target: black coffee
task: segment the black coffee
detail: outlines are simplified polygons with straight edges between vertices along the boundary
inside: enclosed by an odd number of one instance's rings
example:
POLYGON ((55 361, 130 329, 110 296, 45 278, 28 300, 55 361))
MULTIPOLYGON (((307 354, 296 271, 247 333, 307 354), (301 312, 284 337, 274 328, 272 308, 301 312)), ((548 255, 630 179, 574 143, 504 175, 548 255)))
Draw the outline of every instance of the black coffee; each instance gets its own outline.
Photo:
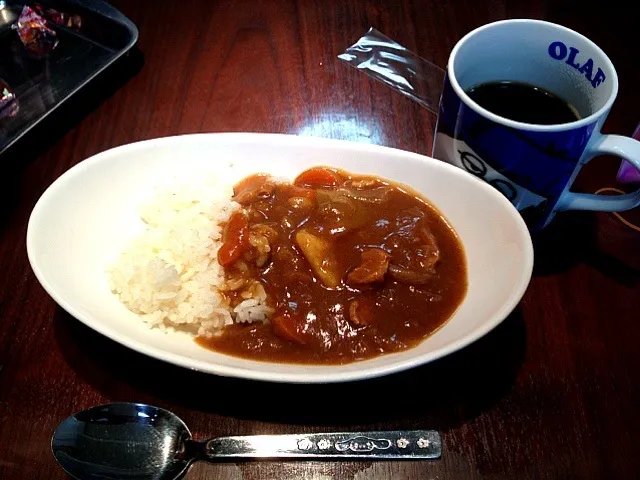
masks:
POLYGON ((484 108, 495 114, 515 121, 533 124, 546 125, 569 123, 579 119, 576 109, 567 102, 550 92, 538 87, 523 83, 506 81, 481 84, 473 87, 466 92, 470 98, 484 108))

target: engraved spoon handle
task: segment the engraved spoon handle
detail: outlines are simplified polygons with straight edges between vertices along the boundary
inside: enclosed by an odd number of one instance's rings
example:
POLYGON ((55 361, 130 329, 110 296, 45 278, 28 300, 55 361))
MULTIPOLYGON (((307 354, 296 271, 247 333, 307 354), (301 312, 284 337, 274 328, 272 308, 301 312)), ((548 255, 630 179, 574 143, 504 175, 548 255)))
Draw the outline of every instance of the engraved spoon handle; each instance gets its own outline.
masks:
POLYGON ((205 459, 213 461, 236 459, 275 458, 308 459, 336 458, 353 459, 438 459, 441 455, 441 439, 438 432, 425 430, 412 430, 408 431, 386 431, 327 433, 284 435, 266 435, 221 437, 208 440, 205 445, 205 459))

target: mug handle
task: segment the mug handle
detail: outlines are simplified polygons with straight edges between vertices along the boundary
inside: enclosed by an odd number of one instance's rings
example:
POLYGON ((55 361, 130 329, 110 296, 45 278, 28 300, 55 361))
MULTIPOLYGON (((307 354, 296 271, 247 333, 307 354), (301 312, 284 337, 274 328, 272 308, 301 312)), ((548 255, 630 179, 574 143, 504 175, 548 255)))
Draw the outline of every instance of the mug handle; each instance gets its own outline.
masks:
MULTIPOLYGON (((607 196, 577 193, 566 191, 560 198, 556 206, 556 211, 569 210, 585 210, 614 212, 632 209, 640 205, 640 188, 633 193, 607 196)), ((640 142, 632 138, 618 135, 599 135, 599 139, 585 153, 588 162, 597 155, 607 154, 618 156, 626 160, 640 171, 640 142)))

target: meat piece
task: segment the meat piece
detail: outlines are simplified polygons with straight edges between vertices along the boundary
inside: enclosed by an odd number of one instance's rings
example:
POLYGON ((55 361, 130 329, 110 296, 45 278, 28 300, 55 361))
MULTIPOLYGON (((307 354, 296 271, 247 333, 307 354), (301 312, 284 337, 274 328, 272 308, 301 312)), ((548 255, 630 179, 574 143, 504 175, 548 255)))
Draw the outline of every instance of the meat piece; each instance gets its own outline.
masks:
POLYGON ((251 233, 259 234, 267 238, 270 243, 273 243, 278 237, 278 233, 275 228, 265 223, 260 223, 251 225, 250 229, 251 233))
POLYGON ((243 256, 246 261, 254 264, 259 268, 264 266, 269 262, 271 254, 271 243, 277 239, 278 233, 270 226, 263 224, 250 225, 248 241, 250 245, 250 248, 244 252, 243 256))
POLYGON ((227 266, 232 264, 238 260, 249 247, 249 233, 248 222, 244 214, 240 212, 236 212, 231 217, 225 226, 223 231, 222 240, 223 244, 218 251, 217 255, 218 263, 223 266, 227 266))
POLYGON ((251 232, 249 235, 249 243, 258 250, 259 253, 267 253, 271 250, 268 239, 263 235, 251 232))
MULTIPOLYGON (((295 246, 279 245, 277 249, 272 253, 273 257, 273 261, 281 265, 286 265, 285 273, 298 272, 302 271, 306 272, 307 271, 305 258, 295 250, 295 246)), ((308 275, 309 279, 313 279, 311 275, 308 275)))
POLYGON ((362 297, 349 302, 349 321, 356 326, 365 326, 369 325, 373 322, 374 318, 373 310, 374 306, 372 302, 366 298, 362 297))
POLYGON ((397 281, 412 285, 423 285, 433 280, 436 273, 434 268, 440 259, 440 251, 435 237, 428 228, 423 226, 415 229, 415 237, 416 241, 421 242, 418 246, 408 249, 404 253, 404 260, 399 261, 404 265, 394 263, 389 265, 388 270, 390 276, 397 281))
POLYGON ((285 185, 281 186, 281 190, 286 193, 290 197, 303 197, 315 202, 317 193, 313 188, 303 187, 297 186, 292 184, 290 185, 285 185))
POLYGON ((276 184, 270 176, 262 174, 258 174, 247 177, 234 186, 234 195, 233 200, 245 206, 261 199, 268 198, 272 195, 276 187, 276 184))
POLYGON ((390 256, 386 251, 378 248, 371 248, 361 252, 361 261, 360 265, 351 271, 348 275, 348 282, 354 284, 364 284, 382 281, 388 269, 390 256))
POLYGON ((303 229, 296 232, 295 237, 296 243, 311 266, 313 271, 324 285, 330 288, 334 288, 338 286, 340 282, 340 276, 336 259, 330 243, 326 240, 316 236, 303 229))

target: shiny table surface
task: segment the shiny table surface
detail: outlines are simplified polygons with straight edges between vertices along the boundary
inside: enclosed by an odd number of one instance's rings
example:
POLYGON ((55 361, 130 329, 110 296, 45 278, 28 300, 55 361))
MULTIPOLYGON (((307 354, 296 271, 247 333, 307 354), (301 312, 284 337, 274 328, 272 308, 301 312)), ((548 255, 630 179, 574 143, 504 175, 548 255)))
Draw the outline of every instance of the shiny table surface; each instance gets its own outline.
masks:
MULTIPOLYGON (((563 24, 589 36, 611 56, 620 76, 620 95, 603 130, 629 135, 640 120, 637 97, 640 74, 637 59, 637 10, 617 8, 615 2, 532 1, 528 2, 453 0, 345 0, 337 2, 313 0, 193 0, 183 2, 161 0, 113 1, 140 29, 139 51, 118 64, 3 157, 0 227, 0 479, 64 479, 50 452, 49 441, 56 424, 75 411, 110 401, 140 401, 170 409, 184 419, 199 440, 218 435, 424 428, 443 432, 443 459, 433 462, 255 462, 235 464, 197 464, 188 474, 188 479, 372 479, 473 479, 640 478, 640 236, 609 214, 575 213, 561 215, 536 241, 536 264, 532 282, 519 307, 502 325, 474 345, 433 364, 391 377, 352 384, 313 386, 254 383, 199 374, 151 360, 94 333, 57 307, 37 282, 29 266, 24 242, 29 213, 44 190, 68 168, 99 151, 130 142, 181 133, 232 131, 272 132, 329 137, 386 145, 429 155, 435 118, 420 106, 335 59, 372 25, 410 49, 442 66, 456 41, 475 26, 505 18, 539 18, 563 24)), ((587 192, 614 185, 619 160, 602 157, 586 167, 576 187, 587 192)), ((640 222, 639 212, 627 212, 626 218, 640 222)))

